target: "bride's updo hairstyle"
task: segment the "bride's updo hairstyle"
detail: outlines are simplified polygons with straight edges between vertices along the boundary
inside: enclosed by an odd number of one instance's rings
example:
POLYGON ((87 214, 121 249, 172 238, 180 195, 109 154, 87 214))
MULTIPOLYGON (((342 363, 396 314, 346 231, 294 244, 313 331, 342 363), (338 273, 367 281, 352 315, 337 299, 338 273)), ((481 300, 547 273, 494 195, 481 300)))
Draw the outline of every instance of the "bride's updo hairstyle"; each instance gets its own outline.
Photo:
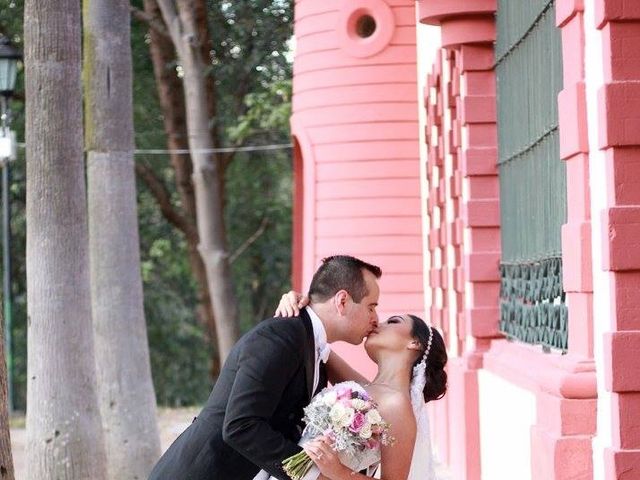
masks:
POLYGON ((447 374, 444 369, 448 360, 448 356, 443 338, 435 328, 428 326, 423 320, 416 316, 412 315, 407 315, 413 320, 412 333, 412 337, 418 340, 421 344, 423 348, 422 353, 413 365, 414 368, 422 361, 431 336, 431 346, 426 359, 426 367, 425 371, 426 381, 423 392, 425 402, 441 399, 445 395, 447 388, 447 374))

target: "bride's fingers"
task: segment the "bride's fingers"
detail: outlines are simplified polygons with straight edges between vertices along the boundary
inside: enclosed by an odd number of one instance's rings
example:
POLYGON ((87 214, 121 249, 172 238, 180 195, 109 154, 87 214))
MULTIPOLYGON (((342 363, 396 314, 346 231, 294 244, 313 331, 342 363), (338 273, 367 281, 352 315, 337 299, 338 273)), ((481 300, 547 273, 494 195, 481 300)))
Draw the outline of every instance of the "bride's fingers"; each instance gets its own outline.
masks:
POLYGON ((333 449, 321 441, 317 439, 309 442, 302 447, 307 451, 307 453, 311 452, 311 457, 314 461, 323 458, 327 461, 334 453, 333 449))
POLYGON ((327 454, 328 456, 332 455, 336 452, 335 451, 332 447, 332 446, 324 442, 320 442, 319 448, 323 454, 327 454))
POLYGON ((298 316, 300 312, 298 305, 298 301, 296 292, 291 290, 286 295, 285 293, 286 300, 288 303, 288 311, 290 312, 291 316, 298 316))
POLYGON ((326 444, 320 441, 318 448, 314 451, 318 452, 312 459, 320 469, 324 473, 328 473, 334 469, 340 462, 337 456, 335 451, 326 444))
POLYGON ((319 463, 317 462, 322 459, 322 452, 320 448, 309 443, 303 446, 304 450, 315 463, 319 463))
POLYGON ((294 316, 293 306, 289 297, 288 294, 283 294, 280 301, 275 313, 274 316, 289 317, 294 316))
POLYGON ((299 308, 303 308, 309 304, 309 297, 305 295, 301 294, 297 294, 299 295, 296 295, 296 303, 299 308))

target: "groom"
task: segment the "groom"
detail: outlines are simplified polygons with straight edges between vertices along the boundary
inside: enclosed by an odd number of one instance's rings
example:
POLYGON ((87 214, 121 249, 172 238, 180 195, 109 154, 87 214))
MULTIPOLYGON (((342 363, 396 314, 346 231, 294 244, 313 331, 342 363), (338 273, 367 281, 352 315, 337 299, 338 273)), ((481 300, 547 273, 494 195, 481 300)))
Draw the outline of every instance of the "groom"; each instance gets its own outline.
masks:
POLYGON ((202 412, 170 447, 152 471, 149 480, 250 480, 262 469, 278 479, 285 480, 289 478, 282 468, 282 461, 301 450, 297 443, 301 435, 303 410, 315 392, 326 386, 325 362, 329 352, 327 344, 340 340, 357 345, 377 326, 378 280, 381 275, 380 268, 349 256, 334 256, 326 258, 314 276, 309 291, 310 305, 300 312, 298 320, 276 318, 266 319, 242 337, 232 350, 202 412))

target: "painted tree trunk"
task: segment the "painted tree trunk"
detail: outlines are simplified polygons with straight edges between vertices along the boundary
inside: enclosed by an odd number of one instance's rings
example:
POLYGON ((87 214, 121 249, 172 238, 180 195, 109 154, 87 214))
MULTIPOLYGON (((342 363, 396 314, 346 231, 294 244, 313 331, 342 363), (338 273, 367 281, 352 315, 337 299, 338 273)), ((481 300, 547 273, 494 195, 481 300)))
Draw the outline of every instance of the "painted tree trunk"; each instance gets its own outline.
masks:
POLYGON ((26 207, 27 229, 26 257, 28 318, 27 409, 27 478, 42 480, 106 480, 106 458, 98 405, 92 324, 85 180, 84 174, 81 73, 81 21, 80 2, 69 0, 26 0, 24 10, 25 69, 26 113, 27 203, 26 207))
MULTIPOLYGON (((198 293, 197 315, 200 322, 206 329, 208 341, 212 347, 211 358, 211 374, 213 378, 217 377, 219 370, 218 348, 212 348, 218 344, 213 307, 209 293, 205 266, 198 250, 200 240, 196 227, 196 205, 194 188, 192 179, 193 169, 190 154, 170 153, 170 160, 175 173, 176 185, 179 194, 182 214, 193 226, 193 230, 183 232, 186 240, 190 267, 197 285, 198 293)), ((168 150, 187 150, 188 146, 184 92, 181 81, 176 74, 175 69, 170 67, 175 61, 176 56, 174 47, 170 38, 159 33, 151 27, 149 32, 150 38, 149 46, 160 103, 163 115, 164 126, 167 137, 168 150)), ((152 18, 160 17, 161 13, 156 0, 144 0, 144 11, 152 18)))
POLYGON ((99 400, 105 435, 109 478, 113 480, 142 479, 147 477, 161 453, 144 312, 140 263, 135 174, 133 152, 132 63, 130 41, 129 0, 84 0, 84 50, 85 146, 87 153, 89 240, 91 267, 92 303, 99 400))
POLYGON ((206 268, 209 290, 213 306, 221 360, 225 359, 238 338, 239 334, 235 296, 233 291, 224 222, 221 186, 221 169, 218 159, 210 151, 214 146, 209 124, 209 118, 207 106, 206 67, 199 53, 200 41, 197 34, 197 21, 194 2, 190 0, 159 0, 165 22, 169 29, 184 72, 184 85, 189 146, 193 163, 193 180, 196 198, 197 227, 200 238, 199 250, 206 268))
POLYGON ((4 340, 4 320, 2 314, 0 313, 0 351, 0 480, 15 480, 11 445, 9 420, 8 401, 7 366, 5 359, 4 340))

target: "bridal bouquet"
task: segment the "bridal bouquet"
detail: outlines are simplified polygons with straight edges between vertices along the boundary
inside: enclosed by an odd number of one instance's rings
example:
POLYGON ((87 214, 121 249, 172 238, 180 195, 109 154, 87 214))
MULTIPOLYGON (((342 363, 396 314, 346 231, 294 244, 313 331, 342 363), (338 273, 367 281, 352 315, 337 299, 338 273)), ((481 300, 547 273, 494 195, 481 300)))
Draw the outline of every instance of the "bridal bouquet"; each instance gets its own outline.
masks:
MULTIPOLYGON (((376 405, 365 391, 360 391, 354 387, 353 382, 344 382, 324 389, 314 397, 309 405, 304 409, 305 415, 303 419, 306 425, 302 438, 309 440, 321 435, 328 435, 333 441, 333 448, 339 453, 342 462, 345 457, 356 458, 370 450, 376 450, 381 445, 388 445, 392 443, 393 439, 389 431, 389 426, 382 418, 377 409, 376 405)), ((313 462, 304 450, 286 459, 283 463, 284 471, 294 480, 301 480, 313 466, 313 462)))

